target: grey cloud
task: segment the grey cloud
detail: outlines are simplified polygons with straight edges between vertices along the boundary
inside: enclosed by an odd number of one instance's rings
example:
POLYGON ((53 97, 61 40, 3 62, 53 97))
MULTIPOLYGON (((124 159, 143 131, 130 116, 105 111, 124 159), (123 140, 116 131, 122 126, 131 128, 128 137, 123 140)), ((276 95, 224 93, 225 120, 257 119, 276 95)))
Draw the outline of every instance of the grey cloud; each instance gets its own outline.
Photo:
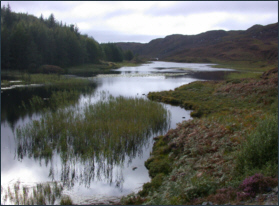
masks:
POLYGON ((129 34, 118 32, 106 30, 107 31, 101 30, 103 31, 100 30, 96 31, 88 31, 85 33, 89 34, 87 35, 93 37, 96 41, 100 43, 114 42, 132 42, 143 43, 147 43, 152 40, 157 38, 161 38, 165 36, 146 35, 139 35, 129 34), (112 40, 113 38, 113 42, 112 40))
POLYGON ((174 16, 181 15, 185 15, 203 13, 219 12, 240 13, 245 13, 243 14, 252 13, 278 13, 278 1, 216 1, 218 2, 210 1, 197 1, 193 2, 187 1, 181 1, 167 8, 153 8, 146 11, 146 14, 155 16, 166 15, 170 15, 174 16))
POLYGON ((12 11, 21 12, 25 13, 25 11, 21 11, 21 8, 28 8, 29 12, 32 13, 37 13, 37 11, 50 10, 54 12, 59 11, 64 11, 73 8, 73 6, 77 5, 79 3, 77 2, 73 2, 55 1, 2 1, 1 4, 5 4, 6 5, 9 3, 11 7, 12 11))
POLYGON ((107 14, 102 18, 107 19, 108 19, 119 16, 123 16, 128 15, 134 13, 133 11, 129 10, 117 10, 113 12, 111 12, 107 14))
POLYGON ((222 21, 215 25, 213 26, 217 27, 220 27, 224 29, 225 30, 245 30, 255 25, 256 24, 260 24, 264 26, 270 24, 278 22, 273 20, 276 19, 278 19, 273 16, 272 16, 268 18, 262 18, 261 21, 256 20, 252 20, 248 22, 238 21, 236 20, 232 17, 226 19, 222 21))

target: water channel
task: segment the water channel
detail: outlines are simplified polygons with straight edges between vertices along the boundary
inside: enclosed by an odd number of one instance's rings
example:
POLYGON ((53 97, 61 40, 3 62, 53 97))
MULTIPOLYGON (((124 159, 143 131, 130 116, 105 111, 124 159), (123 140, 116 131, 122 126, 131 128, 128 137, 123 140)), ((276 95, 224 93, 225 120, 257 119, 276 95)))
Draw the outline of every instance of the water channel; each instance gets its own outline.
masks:
MULTIPOLYGON (((78 103, 81 106, 89 101, 92 102, 97 101, 98 95, 102 92, 108 93, 115 97, 119 96, 132 97, 141 97, 146 98, 147 93, 155 91, 172 90, 182 85, 199 80, 215 80, 222 79, 227 72, 231 72, 231 69, 221 68, 218 69, 211 67, 215 64, 177 63, 155 61, 134 67, 123 67, 116 70, 119 74, 103 75, 99 75, 96 77, 88 77, 95 85, 94 92, 90 94, 86 93, 80 95, 78 103)), ((18 181, 26 185, 32 185, 37 183, 53 181, 62 181, 65 166, 62 162, 59 154, 55 154, 49 162, 27 157, 20 159, 16 157, 15 129, 22 126, 35 119, 39 119, 41 115, 40 112, 22 112, 19 108, 23 99, 30 98, 34 94, 44 95, 47 99, 48 92, 44 90, 43 86, 39 86, 30 88, 26 87, 22 88, 15 88, 7 90, 2 90, 1 95, 1 186, 4 188, 18 181)), ((90 162, 86 163, 82 163, 77 161, 69 163, 69 174, 73 169, 75 172, 75 177, 70 179, 63 193, 70 195, 75 204, 88 204, 104 202, 108 199, 118 198, 129 193, 138 191, 142 185, 150 180, 147 169, 145 168, 144 163, 148 158, 152 149, 154 135, 163 135, 169 128, 175 128, 177 123, 191 118, 190 112, 176 106, 164 105, 170 112, 170 118, 169 127, 157 134, 151 134, 147 142, 142 147, 134 158, 127 157, 123 165, 115 165, 111 172, 110 180, 104 175, 100 174, 98 178, 92 178, 87 175, 90 162)))

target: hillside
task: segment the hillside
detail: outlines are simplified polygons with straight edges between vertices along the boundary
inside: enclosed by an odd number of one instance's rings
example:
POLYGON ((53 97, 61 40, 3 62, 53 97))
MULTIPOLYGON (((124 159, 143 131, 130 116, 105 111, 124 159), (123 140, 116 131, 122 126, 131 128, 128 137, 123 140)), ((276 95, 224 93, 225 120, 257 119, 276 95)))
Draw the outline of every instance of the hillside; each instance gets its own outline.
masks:
POLYGON ((228 61, 262 61, 269 64, 277 63, 278 53, 278 23, 274 23, 266 26, 259 25, 255 25, 244 31, 241 30, 237 31, 231 31, 217 30, 205 32, 197 35, 184 35, 176 34, 153 40, 146 44, 132 43, 118 43, 116 44, 124 50, 131 50, 133 53, 146 58, 158 58, 162 60, 185 62, 205 62, 228 61))

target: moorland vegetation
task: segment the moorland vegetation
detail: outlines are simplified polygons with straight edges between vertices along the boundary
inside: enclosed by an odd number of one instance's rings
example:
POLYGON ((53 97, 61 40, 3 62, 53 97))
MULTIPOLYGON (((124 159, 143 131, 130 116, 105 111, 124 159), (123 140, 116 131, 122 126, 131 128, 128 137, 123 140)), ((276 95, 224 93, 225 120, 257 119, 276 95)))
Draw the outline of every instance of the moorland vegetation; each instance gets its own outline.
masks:
MULTIPOLYGON (((139 140, 141 135, 161 130, 159 126, 166 124, 167 115, 166 110, 152 101, 158 101, 176 105, 192 110, 193 119, 179 123, 176 128, 168 131, 165 135, 157 137, 150 157, 145 163, 152 181, 144 184, 141 191, 123 198, 121 204, 201 204, 209 201, 215 204, 263 204, 265 199, 264 193, 271 191, 278 183, 278 68, 278 23, 265 26, 256 25, 245 31, 211 31, 196 35, 173 35, 151 41, 147 44, 127 43, 109 44, 100 44, 91 37, 81 34, 75 24, 67 25, 57 21, 52 13, 46 20, 42 15, 39 19, 31 15, 14 13, 9 6, 1 8, 1 64, 2 74, 10 75, 26 84, 48 84, 53 92, 48 100, 40 96, 33 96, 28 103, 22 101, 20 109, 43 106, 44 112, 42 120, 35 120, 24 128, 19 128, 17 132, 18 144, 17 157, 31 156, 48 161, 56 150, 60 152, 64 162, 71 161, 76 154, 87 163, 106 161, 112 164, 123 162, 123 154, 135 155, 135 147, 145 143, 139 140), (237 68, 240 72, 231 74, 221 81, 197 81, 170 91, 152 92, 147 95, 150 100, 108 97, 108 102, 100 101, 95 106, 89 105, 83 109, 74 106, 81 91, 85 92, 94 85, 89 80, 69 78, 60 74, 94 75, 108 72, 113 68, 117 68, 124 59, 131 60, 134 55, 147 59, 158 57, 163 60, 186 62, 207 62, 222 63, 221 67, 237 68), (151 116, 150 120, 146 122, 145 115, 151 116), (138 105, 135 111, 131 105, 138 105), (119 154, 118 159, 114 159, 115 154, 119 154), (63 109, 72 104, 67 111, 63 109), (96 115, 99 119, 95 119, 91 116, 96 115), (140 114, 138 110, 145 111, 140 114), (85 138, 90 135, 92 139, 85 138), (101 142, 100 136, 104 136, 101 142), (91 158, 94 152, 95 158, 91 158)), ((50 188, 37 186, 39 201, 32 198, 30 203, 43 203, 42 194, 50 188)), ((29 204, 26 199, 27 189, 24 189, 25 193, 19 198, 8 192, 8 196, 20 203, 29 204)), ((1 81, 1 87, 13 86, 19 82, 1 81)), ((59 203, 70 204, 70 200, 66 197, 59 203)), ((20 186, 14 185, 16 195, 20 186)), ((72 177, 64 177, 66 181, 72 177)))
MULTIPOLYGON (((179 123, 176 129, 169 130, 167 134, 156 138, 151 156, 145 163, 152 181, 144 184, 142 190, 136 194, 132 194, 122 199, 122 204, 153 204, 157 205, 166 204, 200 204, 204 203, 217 204, 265 204, 267 193, 278 185, 278 69, 276 68, 257 77, 253 74, 249 79, 247 72, 244 76, 240 73, 227 76, 226 80, 220 81, 197 81, 180 87, 170 91, 151 92, 147 95, 151 100, 160 101, 180 106, 184 108, 193 110, 191 114, 194 119, 179 123)), ((278 196, 273 194, 272 199, 267 204, 278 204, 278 196)))

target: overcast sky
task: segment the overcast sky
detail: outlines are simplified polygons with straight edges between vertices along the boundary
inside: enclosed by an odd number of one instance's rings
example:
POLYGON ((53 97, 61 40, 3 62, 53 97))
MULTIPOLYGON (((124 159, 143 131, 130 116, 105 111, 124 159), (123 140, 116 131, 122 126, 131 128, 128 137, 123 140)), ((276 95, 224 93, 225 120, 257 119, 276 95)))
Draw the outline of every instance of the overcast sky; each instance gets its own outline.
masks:
POLYGON ((76 24, 82 34, 87 34, 92 37, 100 43, 109 42, 134 42, 147 43, 153 39, 164 37, 173 34, 181 34, 188 35, 197 34, 211 30, 244 30, 256 24, 265 25, 278 22, 278 1, 184 1, 104 1, 1 1, 1 6, 10 4, 12 11, 31 14, 39 18, 41 14, 47 19, 52 12, 56 20, 60 22, 67 23, 67 25, 76 24))

